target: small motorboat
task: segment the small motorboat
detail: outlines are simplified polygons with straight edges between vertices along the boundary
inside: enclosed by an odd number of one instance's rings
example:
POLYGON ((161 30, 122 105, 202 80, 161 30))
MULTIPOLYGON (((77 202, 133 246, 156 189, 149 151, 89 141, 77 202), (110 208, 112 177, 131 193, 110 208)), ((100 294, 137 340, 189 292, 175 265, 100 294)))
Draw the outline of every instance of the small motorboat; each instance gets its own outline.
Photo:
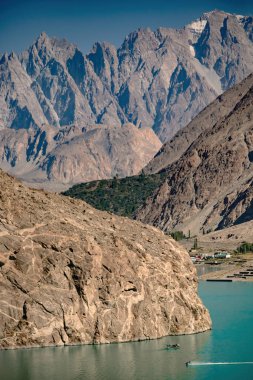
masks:
POLYGON ((185 363, 186 367, 188 367, 190 365, 191 361, 188 361, 185 363))
POLYGON ((180 347, 180 345, 178 344, 167 344, 166 348, 169 349, 179 349, 180 347))

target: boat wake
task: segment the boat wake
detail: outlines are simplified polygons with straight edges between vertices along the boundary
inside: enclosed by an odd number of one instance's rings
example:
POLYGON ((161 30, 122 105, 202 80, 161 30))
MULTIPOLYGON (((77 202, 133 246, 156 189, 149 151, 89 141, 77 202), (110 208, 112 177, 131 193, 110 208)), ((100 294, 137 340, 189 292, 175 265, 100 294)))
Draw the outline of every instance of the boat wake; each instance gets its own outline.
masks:
POLYGON ((197 362, 190 362, 189 361, 188 366, 202 366, 219 365, 236 365, 251 364, 252 366, 253 362, 253 361, 249 362, 199 362, 195 361, 197 362))

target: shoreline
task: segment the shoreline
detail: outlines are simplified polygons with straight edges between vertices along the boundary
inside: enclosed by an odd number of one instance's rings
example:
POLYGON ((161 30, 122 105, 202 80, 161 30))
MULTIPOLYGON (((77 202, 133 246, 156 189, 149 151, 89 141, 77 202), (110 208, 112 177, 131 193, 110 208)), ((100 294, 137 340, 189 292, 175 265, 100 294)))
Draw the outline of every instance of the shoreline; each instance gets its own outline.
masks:
POLYGON ((100 343, 87 343, 83 342, 70 343, 56 344, 34 345, 24 345, 16 346, 0 347, 0 352, 20 350, 45 349, 43 348, 61 348, 70 347, 93 346, 107 346, 121 344, 134 343, 138 343, 152 341, 159 340, 170 337, 179 337, 192 335, 196 335, 206 333, 212 330, 212 326, 207 329, 192 332, 188 332, 176 334, 177 333, 157 337, 141 338, 134 339, 130 340, 116 341, 100 343))
MULTIPOLYGON (((253 260, 247 260, 246 262, 239 264, 224 264, 226 265, 225 269, 224 267, 220 270, 215 271, 204 274, 198 277, 200 281, 215 280, 219 281, 220 280, 230 280, 233 282, 237 281, 244 282, 253 282, 253 275, 249 275, 241 273, 239 272, 246 272, 253 273, 253 260), (251 269, 248 272, 247 269, 251 269)), ((206 265, 208 264, 203 264, 206 265)))

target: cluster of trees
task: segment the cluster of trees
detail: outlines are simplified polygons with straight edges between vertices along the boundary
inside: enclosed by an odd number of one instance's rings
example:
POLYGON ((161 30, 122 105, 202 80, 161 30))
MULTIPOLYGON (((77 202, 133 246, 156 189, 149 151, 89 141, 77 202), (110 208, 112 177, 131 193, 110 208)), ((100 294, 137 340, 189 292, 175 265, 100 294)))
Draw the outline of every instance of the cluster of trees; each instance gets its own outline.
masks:
MULTIPOLYGON (((171 235, 174 240, 179 241, 185 239, 190 239, 191 237, 191 232, 189 229, 187 236, 182 232, 184 231, 173 231, 168 234, 171 235)), ((197 248, 197 238, 195 238, 194 241, 194 248, 197 248)))
POLYGON ((174 240, 179 241, 183 239, 186 239, 186 237, 182 231, 174 231, 169 233, 174 240))
POLYGON ((118 215, 126 216, 132 218, 135 212, 145 201, 159 186, 163 181, 165 177, 165 173, 146 175, 142 172, 139 176, 135 176, 120 178, 116 174, 113 179, 93 181, 89 183, 85 183, 76 185, 62 194, 81 199, 98 209, 112 212, 118 215))
POLYGON ((237 252, 239 253, 242 253, 253 252, 253 243, 244 242, 237 248, 237 252))

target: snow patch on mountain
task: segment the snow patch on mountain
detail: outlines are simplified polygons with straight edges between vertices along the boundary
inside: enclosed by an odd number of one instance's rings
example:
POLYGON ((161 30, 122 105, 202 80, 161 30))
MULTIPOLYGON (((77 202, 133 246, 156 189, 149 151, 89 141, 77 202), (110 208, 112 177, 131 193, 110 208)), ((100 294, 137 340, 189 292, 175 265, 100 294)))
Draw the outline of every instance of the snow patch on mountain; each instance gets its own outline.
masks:
POLYGON ((199 19, 195 21, 188 25, 187 24, 187 28, 192 34, 200 36, 203 31, 206 25, 207 21, 208 20, 203 19, 199 19))
POLYGON ((194 57, 195 57, 195 50, 193 46, 191 44, 189 47, 191 55, 194 57))

